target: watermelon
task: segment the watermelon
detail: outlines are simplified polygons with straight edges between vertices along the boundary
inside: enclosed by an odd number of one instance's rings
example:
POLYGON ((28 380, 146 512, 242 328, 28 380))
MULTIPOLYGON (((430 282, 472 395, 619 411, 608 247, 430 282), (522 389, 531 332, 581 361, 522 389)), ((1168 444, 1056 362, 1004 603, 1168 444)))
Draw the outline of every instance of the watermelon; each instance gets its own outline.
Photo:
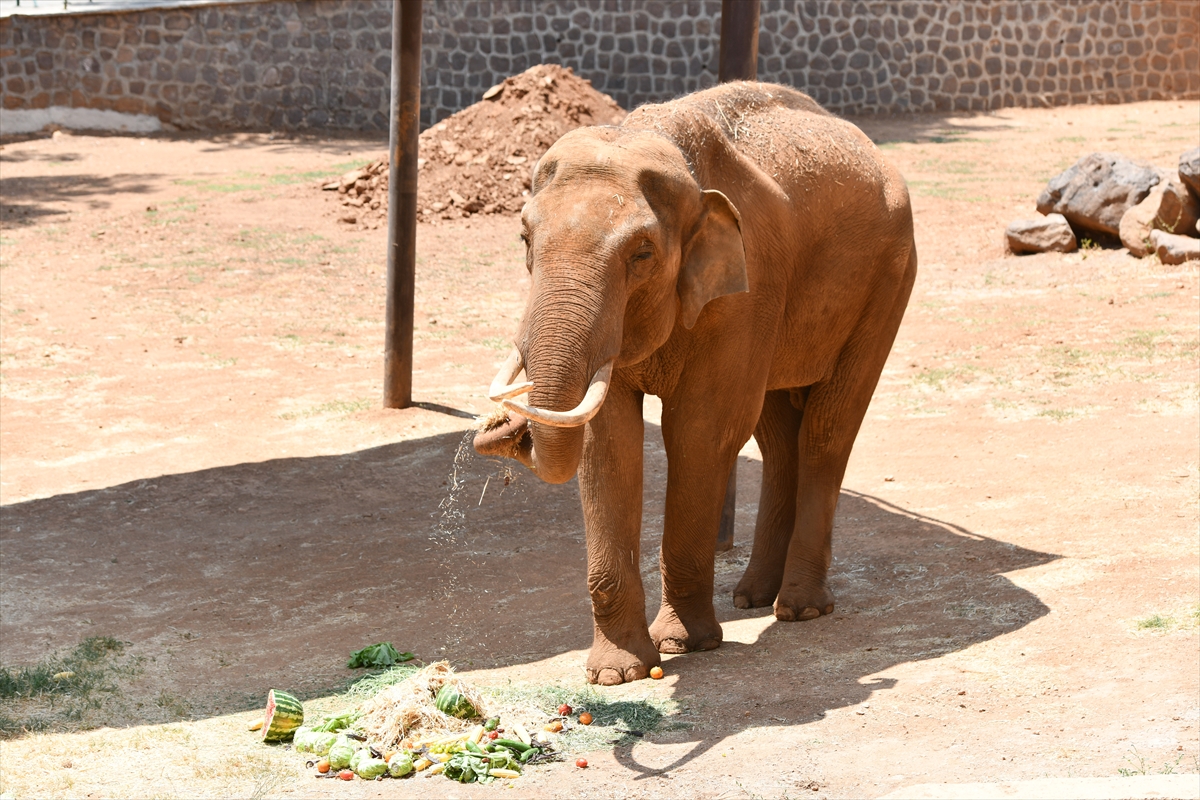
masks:
POLYGON ((292 738, 296 730, 302 726, 304 718, 302 703, 291 694, 272 689, 268 694, 267 704, 262 732, 263 742, 285 741, 292 738))
POLYGON ((448 681, 441 687, 436 696, 435 703, 438 710, 448 715, 463 719, 467 719, 478 716, 478 712, 470 700, 464 696, 457 682, 448 681))

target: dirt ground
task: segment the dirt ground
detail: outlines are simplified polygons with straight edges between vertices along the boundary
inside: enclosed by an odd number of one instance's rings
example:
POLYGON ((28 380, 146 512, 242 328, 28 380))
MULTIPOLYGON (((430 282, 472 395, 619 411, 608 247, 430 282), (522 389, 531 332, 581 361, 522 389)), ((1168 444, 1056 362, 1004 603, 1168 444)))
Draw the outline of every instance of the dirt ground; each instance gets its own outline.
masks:
MULTIPOLYGON (((726 638, 719 650, 667 659, 665 679, 603 690, 628 701, 672 701, 679 710, 655 734, 590 753, 587 771, 564 763, 530 770, 513 788, 462 786, 442 779, 370 784, 314 781, 293 752, 257 745, 244 726, 270 687, 293 689, 317 707, 355 674, 343 666, 350 651, 383 639, 428 661, 444 657, 481 684, 536 682, 580 686, 590 630, 581 517, 574 483, 553 487, 496 462, 456 454, 518 321, 527 285, 514 217, 494 216, 419 226, 414 409, 381 410, 385 230, 349 230, 316 182, 381 156, 385 142, 244 136, 139 138, 69 135, 5 143, 0 150, 0 650, 6 668, 32 664, 96 635, 124 641, 127 672, 95 707, 3 705, 5 724, 40 729, 0 740, 0 791, 20 797, 397 796, 874 797, 914 784, 1200 771, 1200 545, 1198 541, 1200 294, 1196 263, 1176 268, 1102 249, 1014 258, 1003 253, 1003 226, 1028 215, 1044 182, 1091 150, 1113 150, 1169 168, 1200 136, 1195 101, 858 120, 908 178, 913 193, 921 268, 909 311, 852 456, 837 517, 832 578, 838 612, 807 623, 776 623, 769 610, 737 611, 729 595, 748 559, 761 462, 752 442, 740 459, 736 548, 718 559, 717 610, 726 638)), ((655 404, 648 401, 644 574, 653 615, 665 468, 655 404)))

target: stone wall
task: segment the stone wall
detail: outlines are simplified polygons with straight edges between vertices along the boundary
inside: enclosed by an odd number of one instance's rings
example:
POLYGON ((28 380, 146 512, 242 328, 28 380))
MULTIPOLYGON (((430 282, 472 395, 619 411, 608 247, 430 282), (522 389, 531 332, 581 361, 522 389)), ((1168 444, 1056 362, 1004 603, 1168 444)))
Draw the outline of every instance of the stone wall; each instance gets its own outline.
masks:
MULTIPOLYGON (((999 107, 1200 97, 1199 3, 1142 0, 942 0, 938 2, 859 2, 824 0, 762 0, 759 78, 797 86, 834 111, 848 114, 990 109, 999 107)), ((185 129, 386 129, 390 72, 391 0, 269 0, 264 2, 116 13, 4 18, 0 23, 0 105, 10 117, 33 110, 71 108, 144 115, 185 129)), ((715 84, 721 5, 720 0, 425 0, 422 121, 431 124, 478 100, 484 89, 541 61, 568 65, 628 109, 715 84)))

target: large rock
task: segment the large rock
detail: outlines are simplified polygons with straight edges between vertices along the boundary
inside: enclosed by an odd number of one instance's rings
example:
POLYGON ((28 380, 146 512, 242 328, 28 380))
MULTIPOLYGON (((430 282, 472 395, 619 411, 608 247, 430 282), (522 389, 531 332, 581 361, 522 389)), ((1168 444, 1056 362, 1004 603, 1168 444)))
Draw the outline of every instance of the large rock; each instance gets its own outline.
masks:
POLYGON ((1192 260, 1200 260, 1200 239, 1169 233, 1159 230, 1152 230, 1149 237, 1151 245, 1163 264, 1177 265, 1192 260))
POLYGON ((1093 153, 1081 159, 1069 169, 1052 179, 1037 200, 1037 210, 1043 214, 1060 213, 1078 230, 1093 231, 1115 236, 1119 234, 1120 221, 1126 211, 1141 202, 1161 180, 1156 169, 1149 165, 1133 161, 1115 153, 1093 153))
POLYGON ((1180 178, 1192 193, 1194 197, 1200 200, 1200 146, 1182 154, 1179 161, 1178 170, 1180 178))
POLYGON ((1155 229, 1178 234, 1191 235, 1200 219, 1200 202, 1181 183, 1169 182, 1156 185, 1144 200, 1123 215, 1119 227, 1120 240, 1134 256, 1144 257, 1154 250, 1149 244, 1149 233, 1155 229))
POLYGON ((1063 252, 1071 252, 1077 248, 1076 238, 1067 220, 1063 215, 1055 213, 1042 218, 1029 220, 1018 220, 1011 223, 1006 230, 1006 237, 1009 249, 1015 254, 1034 253, 1050 251, 1063 252))

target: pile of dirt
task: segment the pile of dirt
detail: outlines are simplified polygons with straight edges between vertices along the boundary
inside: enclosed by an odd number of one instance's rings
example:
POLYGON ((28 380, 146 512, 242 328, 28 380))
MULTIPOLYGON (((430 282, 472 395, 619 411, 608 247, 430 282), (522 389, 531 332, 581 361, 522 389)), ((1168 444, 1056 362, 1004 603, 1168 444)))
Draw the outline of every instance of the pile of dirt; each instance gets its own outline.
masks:
MULTIPOLYGON (((610 97, 592 87, 591 83, 559 65, 543 64, 512 77, 484 92, 484 99, 426 130, 419 137, 418 218, 424 221, 461 218, 480 213, 518 212, 528 196, 531 168, 545 151, 566 132, 581 126, 619 123, 627 113, 610 97)), ((347 223, 374 228, 387 218, 388 161, 387 156, 321 187, 341 194, 339 218, 347 223)))

